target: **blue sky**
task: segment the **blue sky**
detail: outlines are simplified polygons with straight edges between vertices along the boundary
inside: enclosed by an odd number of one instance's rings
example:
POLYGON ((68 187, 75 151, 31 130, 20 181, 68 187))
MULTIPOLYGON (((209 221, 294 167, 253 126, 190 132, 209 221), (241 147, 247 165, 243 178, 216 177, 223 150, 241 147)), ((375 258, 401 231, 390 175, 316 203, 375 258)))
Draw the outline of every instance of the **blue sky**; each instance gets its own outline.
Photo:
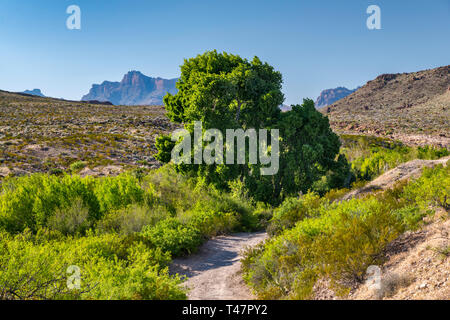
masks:
POLYGON ((91 85, 105 80, 119 81, 128 70, 138 70, 147 75, 169 78, 179 77, 179 67, 185 59, 213 49, 235 53, 250 59, 256 55, 283 73, 286 104, 300 103, 304 97, 316 98, 323 89, 345 86, 351 88, 362 85, 382 73, 410 72, 450 64, 450 0, 298 0, 294 1, 282 0, 225 0, 156 1, 150 0, 0 0, 0 89, 11 91, 39 88, 48 96, 78 99, 89 91, 91 85), (66 26, 66 8, 71 4, 79 5, 82 13, 82 30, 68 30, 66 26), (382 30, 368 30, 366 9, 373 3, 381 8, 382 30))

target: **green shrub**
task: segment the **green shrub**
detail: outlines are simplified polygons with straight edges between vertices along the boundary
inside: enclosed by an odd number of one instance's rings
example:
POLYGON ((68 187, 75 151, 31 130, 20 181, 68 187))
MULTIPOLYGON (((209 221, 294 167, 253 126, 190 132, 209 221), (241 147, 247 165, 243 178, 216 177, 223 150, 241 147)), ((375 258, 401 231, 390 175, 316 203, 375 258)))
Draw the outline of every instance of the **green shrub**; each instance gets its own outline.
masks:
POLYGON ((305 208, 302 198, 287 200, 274 214, 273 223, 287 226, 278 230, 275 236, 259 247, 247 251, 243 261, 244 278, 262 299, 307 299, 311 297, 315 283, 321 278, 327 278, 337 293, 345 294, 348 289, 345 284, 349 280, 361 281, 366 270, 369 265, 382 263, 384 248, 404 231, 417 229, 430 208, 434 206, 448 206, 449 184, 449 167, 438 166, 432 169, 425 169, 421 177, 415 181, 399 183, 391 190, 361 199, 331 203, 321 198, 317 206, 309 205, 305 208))
POLYGON ((186 291, 181 288, 182 278, 169 274, 167 268, 173 256, 193 253, 207 238, 230 232, 256 230, 272 216, 271 207, 260 204, 257 210, 244 199, 220 192, 206 184, 179 175, 168 165, 144 177, 126 173, 115 177, 97 178, 68 175, 63 176, 35 174, 18 178, 7 178, 1 183, 0 201, 0 291, 9 293, 0 298, 9 299, 186 299, 186 291), (67 266, 77 266, 81 269, 82 290, 66 290, 67 266), (11 283, 19 285, 19 289, 10 287, 11 283))
POLYGON ((153 225, 164 219, 169 215, 161 209, 160 210, 146 207, 146 206, 133 205, 123 209, 118 210, 112 213, 106 214, 97 224, 97 229, 102 233, 114 233, 128 235, 142 231, 142 228, 148 225, 153 225))
MULTIPOLYGON (((367 150, 361 150, 362 156, 352 159, 352 169, 358 179, 369 181, 373 179, 387 171, 396 167, 402 163, 415 159, 421 159, 434 160, 449 155, 450 151, 444 148, 437 148, 432 146, 420 147, 415 148, 397 144, 390 144, 387 146, 366 146, 367 150)), ((350 154, 355 151, 348 150, 344 150, 348 157, 352 156, 350 154)))
POLYGON ((101 212, 106 212, 124 208, 131 204, 140 204, 144 202, 146 195, 146 191, 141 187, 138 179, 130 174, 122 174, 116 177, 105 177, 96 180, 95 189, 95 194, 99 202, 101 212))
MULTIPOLYGON (((133 300, 173 300, 186 299, 185 289, 180 288, 182 281, 179 276, 170 276, 167 267, 161 269, 159 264, 155 264, 155 251, 149 250, 143 245, 135 245, 129 249, 127 260, 119 260, 101 259, 89 261, 83 270, 86 270, 86 281, 91 284, 96 284, 91 291, 83 295, 83 299, 133 300)), ((155 250, 160 253, 160 249, 155 250)))
POLYGON ((10 300, 61 299, 76 299, 80 297, 79 293, 75 291, 70 291, 67 287, 66 269, 68 265, 55 250, 50 250, 45 246, 35 246, 29 241, 22 239, 15 239, 4 233, 0 235, 0 300, 10 300))
POLYGON ((289 198, 284 201, 281 206, 275 209, 274 213, 269 225, 268 230, 269 235, 273 236, 279 234, 285 230, 294 227, 295 224, 303 219, 312 217, 317 215, 319 208, 327 202, 314 193, 308 193, 308 194, 295 198, 289 198))
POLYGON ((267 242, 264 249, 250 256, 244 265, 245 278, 258 293, 261 298, 283 298, 304 299, 310 297, 315 282, 321 277, 327 277, 338 287, 342 280, 349 279, 360 279, 368 266, 375 263, 378 255, 388 243, 397 237, 403 229, 401 223, 390 211, 386 206, 375 199, 353 200, 331 205, 323 205, 324 212, 318 217, 306 217, 302 220, 292 229, 288 230, 267 242))
POLYGON ((94 180, 91 178, 81 178, 77 176, 72 176, 66 175, 62 177, 51 176, 40 174, 26 176, 4 180, 2 187, 2 192, 0 195, 0 226, 10 232, 20 232, 27 228, 37 231, 38 228, 46 226, 49 218, 54 214, 57 209, 69 208, 75 201, 79 200, 83 203, 83 207, 89 208, 89 221, 95 221, 100 215, 100 209, 98 201, 93 191, 93 186, 94 180))
POLYGON ((168 253, 163 253, 161 249, 152 249, 140 242, 134 241, 130 243, 130 239, 111 235, 98 236, 88 235, 79 239, 49 240, 42 237, 34 237, 29 232, 13 237, 0 233, 0 292, 4 295, 0 298, 7 299, 110 299, 118 300, 129 299, 186 299, 185 289, 180 288, 181 280, 178 276, 170 276, 167 267, 171 257, 168 253), (68 276, 67 271, 67 266, 76 266, 80 269, 81 285, 79 290, 68 290, 67 285, 68 276))
POLYGON ((170 252, 172 255, 176 256, 193 253, 204 240, 200 231, 192 226, 183 224, 174 218, 169 218, 158 223, 154 226, 146 226, 141 233, 142 236, 149 245, 156 248, 160 248, 164 251, 170 252))
POLYGON ((450 167, 448 162, 446 168, 441 165, 434 168, 425 168, 421 177, 415 181, 407 185, 402 196, 410 203, 417 203, 423 210, 427 210, 434 206, 441 206, 448 210, 450 209, 450 167))
POLYGON ((408 230, 417 230, 420 225, 420 224, 425 216, 425 213, 416 205, 409 205, 411 206, 406 206, 396 210, 392 213, 397 216, 397 217, 403 224, 405 229, 408 230))
POLYGON ((231 213, 216 212, 210 211, 200 211, 200 209, 196 209, 198 210, 192 217, 189 222, 189 223, 194 229, 199 231, 202 235, 209 238, 222 234, 226 234, 237 230, 239 223, 237 218, 235 214, 231 213))
POLYGON ((70 165, 70 169, 73 173, 77 173, 79 172, 87 166, 87 163, 83 161, 79 161, 75 162, 70 165))
POLYGON ((58 231, 65 235, 73 235, 77 233, 83 233, 90 225, 88 220, 89 216, 89 208, 85 207, 82 199, 75 199, 73 203, 69 207, 57 208, 53 214, 49 219, 47 223, 47 227, 51 230, 58 231))

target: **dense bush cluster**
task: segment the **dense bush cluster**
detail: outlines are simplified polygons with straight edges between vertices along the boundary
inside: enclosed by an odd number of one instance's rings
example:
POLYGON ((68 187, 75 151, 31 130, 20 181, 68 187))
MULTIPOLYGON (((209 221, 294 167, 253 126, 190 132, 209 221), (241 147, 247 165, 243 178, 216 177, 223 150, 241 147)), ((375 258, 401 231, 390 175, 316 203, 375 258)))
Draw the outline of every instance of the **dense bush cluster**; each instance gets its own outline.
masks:
POLYGON ((55 176, 39 174, 4 180, 1 187, 0 204, 0 299, 182 299, 187 295, 180 285, 182 281, 179 277, 169 275, 167 267, 172 257, 192 253, 209 237, 227 232, 243 230, 249 231, 258 227, 258 216, 253 214, 253 208, 248 206, 239 199, 218 192, 211 188, 201 187, 176 174, 171 167, 165 167, 139 179, 129 172, 116 177, 84 178, 74 175, 55 176), (73 265, 80 268, 82 284, 80 290, 69 290, 66 285, 68 267, 73 265))
POLYGON ((402 143, 386 139, 361 136, 347 136, 340 137, 343 141, 343 147, 341 153, 345 154, 351 165, 353 175, 357 180, 368 181, 372 180, 387 171, 396 167, 402 163, 416 159, 435 160, 450 155, 450 151, 445 148, 437 148, 432 146, 418 147, 411 147, 403 145, 402 143))
POLYGON ((269 228, 274 236, 264 244, 247 251, 243 266, 246 280, 260 297, 266 299, 306 299, 311 296, 315 283, 322 278, 328 279, 336 291, 343 293, 346 289, 345 283, 349 280, 360 281, 368 266, 380 263, 381 254, 386 245, 405 231, 417 228, 425 216, 435 206, 449 207, 450 167, 439 166, 433 169, 425 169, 421 178, 406 185, 400 184, 393 190, 359 199, 332 203, 313 194, 308 194, 297 199, 287 199, 275 212, 269 228))

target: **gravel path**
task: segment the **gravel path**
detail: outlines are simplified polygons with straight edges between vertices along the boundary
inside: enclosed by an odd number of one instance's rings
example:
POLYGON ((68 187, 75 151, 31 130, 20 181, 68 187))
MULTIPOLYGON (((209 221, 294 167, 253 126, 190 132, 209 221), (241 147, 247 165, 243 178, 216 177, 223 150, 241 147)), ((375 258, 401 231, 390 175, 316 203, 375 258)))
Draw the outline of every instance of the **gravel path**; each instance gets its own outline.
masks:
POLYGON ((188 300, 251 300, 255 298, 243 281, 240 271, 240 254, 243 249, 249 246, 254 246, 267 238, 267 233, 242 233, 217 237, 209 241, 202 246, 197 254, 184 258, 174 259, 170 269, 172 274, 186 275, 188 279, 184 284, 190 289, 188 295, 188 300))

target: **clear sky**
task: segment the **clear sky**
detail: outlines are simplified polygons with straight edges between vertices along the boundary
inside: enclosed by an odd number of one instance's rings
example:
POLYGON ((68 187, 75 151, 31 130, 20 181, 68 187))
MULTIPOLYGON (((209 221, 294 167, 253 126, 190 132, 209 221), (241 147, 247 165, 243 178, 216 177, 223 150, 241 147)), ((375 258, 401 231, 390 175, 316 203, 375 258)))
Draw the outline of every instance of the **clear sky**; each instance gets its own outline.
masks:
POLYGON ((286 104, 299 103, 305 97, 316 98, 323 89, 345 86, 351 88, 362 85, 382 73, 410 72, 450 64, 450 0, 248 0, 158 0, 0 0, 0 89, 11 91, 39 88, 48 96, 79 100, 90 88, 93 83, 100 83, 105 80, 120 81, 125 73, 131 70, 138 70, 149 76, 172 78, 179 77, 179 67, 185 59, 212 49, 234 53, 250 59, 256 55, 283 73, 286 104), (374 4, 381 8, 382 30, 370 30, 366 27, 367 7, 374 4), (67 7, 74 4, 81 8, 82 30, 66 29, 67 7))

